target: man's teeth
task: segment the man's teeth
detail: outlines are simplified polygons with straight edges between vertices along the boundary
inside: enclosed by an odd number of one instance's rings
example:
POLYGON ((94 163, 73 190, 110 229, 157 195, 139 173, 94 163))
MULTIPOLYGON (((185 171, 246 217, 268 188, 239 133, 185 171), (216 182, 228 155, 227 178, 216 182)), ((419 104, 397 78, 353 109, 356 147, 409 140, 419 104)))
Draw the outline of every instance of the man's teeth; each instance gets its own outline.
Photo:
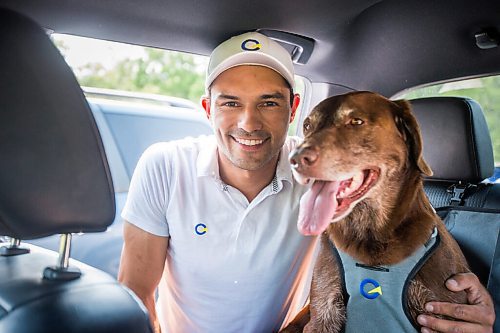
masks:
POLYGON ((235 138, 235 140, 239 143, 244 145, 251 146, 262 144, 264 140, 259 140, 251 139, 253 140, 243 139, 235 138))

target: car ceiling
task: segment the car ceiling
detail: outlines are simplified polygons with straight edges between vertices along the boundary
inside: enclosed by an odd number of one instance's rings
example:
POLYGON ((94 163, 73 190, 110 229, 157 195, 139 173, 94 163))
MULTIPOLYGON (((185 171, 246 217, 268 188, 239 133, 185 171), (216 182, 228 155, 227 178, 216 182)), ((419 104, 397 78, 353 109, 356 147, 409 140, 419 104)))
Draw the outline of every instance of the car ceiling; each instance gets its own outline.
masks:
POLYGON ((485 50, 477 47, 474 35, 485 29, 500 31, 500 0, 457 1, 435 0, 389 1, 365 0, 319 0, 315 1, 265 0, 227 0, 219 1, 193 0, 171 1, 159 0, 88 0, 84 1, 64 0, 0 0, 0 6, 13 9, 29 16, 45 27, 59 33, 65 33, 177 50, 206 55, 220 42, 234 34, 254 29, 272 29, 304 36, 314 40, 314 52, 306 65, 296 65, 296 72, 307 77, 313 82, 328 83, 333 87, 346 87, 357 90, 373 90, 389 96, 407 88, 457 77, 468 77, 500 72, 500 47, 485 50))

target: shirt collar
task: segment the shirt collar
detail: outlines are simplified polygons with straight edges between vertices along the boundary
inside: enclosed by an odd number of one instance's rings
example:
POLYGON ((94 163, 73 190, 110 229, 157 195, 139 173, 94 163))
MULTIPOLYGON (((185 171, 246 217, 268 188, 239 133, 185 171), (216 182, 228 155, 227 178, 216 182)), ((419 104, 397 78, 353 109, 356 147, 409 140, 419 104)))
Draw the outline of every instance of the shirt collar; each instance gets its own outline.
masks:
POLYGON ((288 157, 290 153, 290 145, 286 141, 281 151, 276 172, 276 176, 277 180, 281 182, 283 181, 287 181, 291 184, 293 183, 293 179, 292 172, 288 157))
POLYGON ((215 178, 219 179, 219 171, 217 153, 217 148, 215 136, 211 135, 211 136, 204 137, 204 145, 197 157, 197 176, 200 177, 211 176, 215 178))

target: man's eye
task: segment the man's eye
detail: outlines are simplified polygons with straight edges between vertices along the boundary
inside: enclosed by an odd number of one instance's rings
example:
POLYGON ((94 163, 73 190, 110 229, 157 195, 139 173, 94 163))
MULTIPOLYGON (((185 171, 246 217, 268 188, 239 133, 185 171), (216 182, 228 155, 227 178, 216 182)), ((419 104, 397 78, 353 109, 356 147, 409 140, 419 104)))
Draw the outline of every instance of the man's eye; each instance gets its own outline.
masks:
POLYGON ((279 106, 277 105, 279 104, 273 101, 266 101, 265 103, 264 101, 264 106, 269 107, 279 106))
POLYGON ((224 106, 231 107, 236 107, 237 105, 237 103, 235 102, 226 102, 222 105, 224 106))

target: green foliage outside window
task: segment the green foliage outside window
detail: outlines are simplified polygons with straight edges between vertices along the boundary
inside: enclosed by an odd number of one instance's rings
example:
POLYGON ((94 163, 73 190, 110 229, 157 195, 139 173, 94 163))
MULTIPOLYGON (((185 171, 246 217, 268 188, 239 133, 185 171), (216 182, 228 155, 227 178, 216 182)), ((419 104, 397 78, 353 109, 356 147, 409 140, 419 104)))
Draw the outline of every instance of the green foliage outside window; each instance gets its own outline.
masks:
MULTIPOLYGON (((84 86, 165 95, 185 98, 199 104, 200 98, 204 93, 204 86, 205 70, 209 60, 205 57, 172 51, 135 46, 134 51, 139 52, 142 56, 130 56, 124 55, 110 66, 103 65, 103 61, 90 60, 81 64, 76 65, 68 61, 73 68, 80 85, 84 86)), ((54 42, 64 56, 68 55, 71 51, 63 37, 55 38, 54 42)), ((93 49, 84 50, 90 54, 106 49, 104 41, 97 41, 94 47, 91 43, 93 49)), ((67 40, 79 39, 88 43, 93 41, 85 38, 69 36, 67 40)))
POLYGON ((195 56, 188 54, 144 48, 145 57, 137 59, 133 59, 127 58, 120 61, 112 68, 106 69, 97 63, 90 63, 81 68, 82 73, 87 73, 86 75, 82 75, 78 78, 81 85, 84 86, 117 89, 129 91, 159 94, 180 97, 189 99, 197 103, 204 92, 204 80, 205 74, 200 65, 195 62, 195 56))

